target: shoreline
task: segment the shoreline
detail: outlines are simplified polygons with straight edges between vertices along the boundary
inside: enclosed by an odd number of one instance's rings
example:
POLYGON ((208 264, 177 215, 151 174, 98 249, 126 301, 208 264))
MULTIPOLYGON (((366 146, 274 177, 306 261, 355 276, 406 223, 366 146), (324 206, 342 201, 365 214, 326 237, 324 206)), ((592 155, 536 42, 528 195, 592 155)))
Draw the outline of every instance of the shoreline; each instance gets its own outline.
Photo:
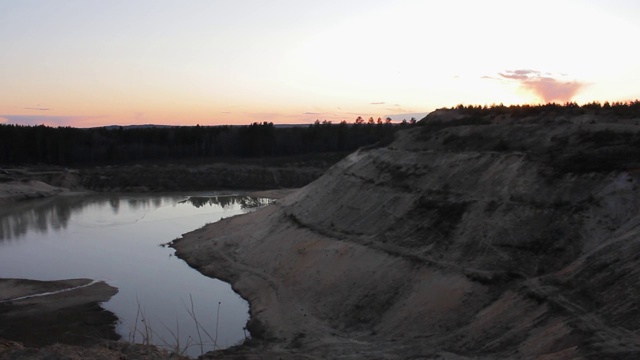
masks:
MULTIPOLYGON (((119 340, 120 336, 116 333, 117 317, 100 305, 117 293, 118 289, 104 282, 90 279, 64 279, 48 281, 28 279, 0 278, 0 352, 3 358, 18 359, 24 357, 23 352, 29 352, 39 348, 44 352, 51 352, 49 347, 62 343, 72 346, 90 347, 109 341, 119 340)), ((19 205, 38 200, 52 199, 58 196, 89 193, 76 189, 54 186, 32 178, 26 172, 14 179, 0 183, 0 205, 19 205)))
POLYGON ((117 340, 121 337, 115 332, 117 317, 112 313, 102 308, 100 304, 107 301, 119 291, 105 282, 88 279, 71 279, 48 281, 8 278, 0 278, 0 338, 18 342, 28 347, 40 347, 60 343, 80 345, 91 345, 107 340, 117 340))
MULTIPOLYGON (((88 279, 65 279, 50 281, 43 281, 30 279, 0 278, 0 354, 6 356, 22 349, 39 349, 43 352, 56 344, 64 344, 61 351, 68 351, 65 346, 98 347, 121 338, 115 331, 118 318, 112 313, 104 309, 100 304, 108 300, 119 291, 105 282, 88 279)), ((20 180, 0 183, 0 205, 28 205, 30 201, 54 199, 60 196, 88 194, 93 192, 53 186, 37 180, 21 179, 20 180)), ((295 189, 273 189, 269 190, 241 191, 249 195, 275 199, 279 199, 297 190, 295 189)), ((162 349, 156 349, 162 357, 167 356, 162 349)), ((9 358, 19 359, 22 355, 18 354, 9 358)), ((132 346, 143 345, 137 344, 127 344, 132 346)))
POLYGON ((40 181, 34 180, 29 180, 25 181, 13 181, 0 184, 0 205, 6 205, 23 201, 52 197, 63 193, 68 190, 50 185, 40 181))
MULTIPOLYGON (((268 234, 269 229, 259 229, 269 219, 281 216, 282 202, 287 202, 286 198, 290 195, 298 193, 299 189, 293 189, 286 191, 277 190, 256 193, 262 196, 275 198, 275 202, 254 212, 221 220, 185 234, 170 244, 176 251, 175 255, 185 261, 188 265, 206 276, 219 279, 232 285, 233 290, 249 303, 250 316, 247 328, 251 334, 251 339, 231 348, 215 351, 215 359, 235 359, 240 357, 251 359, 293 359, 306 358, 312 353, 306 353, 311 349, 321 358, 332 358, 336 353, 316 351, 331 344, 353 350, 371 350, 369 340, 358 345, 349 340, 349 334, 331 326, 325 320, 315 316, 309 309, 301 308, 323 300, 318 298, 306 304, 300 302, 297 294, 288 289, 285 284, 295 280, 287 276, 278 276, 256 266, 257 258, 263 255, 267 258, 287 256, 283 247, 289 248, 291 241, 324 241, 313 234, 304 230, 288 228, 275 236, 286 238, 284 246, 270 249, 264 244, 274 240, 273 234, 268 234), (252 261, 247 262, 240 254, 248 247, 259 247, 251 257, 252 261)), ((383 355, 385 345, 375 346, 371 355, 383 355)), ((323 274, 317 274, 318 280, 323 274)))

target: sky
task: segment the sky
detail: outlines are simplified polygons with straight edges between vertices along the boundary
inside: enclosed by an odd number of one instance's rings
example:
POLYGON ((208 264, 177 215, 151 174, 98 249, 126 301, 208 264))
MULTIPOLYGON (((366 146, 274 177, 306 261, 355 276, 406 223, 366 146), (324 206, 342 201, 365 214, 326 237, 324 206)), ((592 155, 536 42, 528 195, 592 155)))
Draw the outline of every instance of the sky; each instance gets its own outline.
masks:
POLYGON ((430 111, 459 104, 534 104, 552 102, 630 101, 640 98, 640 64, 637 43, 640 33, 640 0, 539 0, 535 1, 457 0, 329 0, 317 1, 281 0, 0 0, 0 123, 83 127, 143 124, 193 125, 246 124, 265 121, 283 124, 308 123, 318 120, 353 122, 357 117, 419 118, 430 111))

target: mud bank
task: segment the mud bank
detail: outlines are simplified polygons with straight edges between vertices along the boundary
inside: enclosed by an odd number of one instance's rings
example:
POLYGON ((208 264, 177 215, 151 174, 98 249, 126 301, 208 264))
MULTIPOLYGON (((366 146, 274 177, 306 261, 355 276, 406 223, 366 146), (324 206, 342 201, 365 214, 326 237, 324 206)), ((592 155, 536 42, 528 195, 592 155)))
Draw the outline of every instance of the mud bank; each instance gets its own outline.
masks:
POLYGON ((0 338, 18 342, 27 347, 39 347, 57 343, 89 345, 101 342, 106 339, 115 340, 120 339, 115 330, 117 316, 101 308, 99 304, 108 300, 117 293, 117 289, 103 282, 97 282, 87 279, 77 279, 53 281, 42 281, 19 279, 0 279, 0 338))

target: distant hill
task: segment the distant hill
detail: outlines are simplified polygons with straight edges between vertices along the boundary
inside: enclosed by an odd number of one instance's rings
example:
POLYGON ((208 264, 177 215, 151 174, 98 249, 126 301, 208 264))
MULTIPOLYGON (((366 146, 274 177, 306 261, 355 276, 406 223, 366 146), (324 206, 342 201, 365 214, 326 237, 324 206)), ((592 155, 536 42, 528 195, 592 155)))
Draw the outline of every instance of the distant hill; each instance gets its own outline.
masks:
POLYGON ((111 125, 92 128, 95 129, 101 129, 99 128, 110 130, 114 130, 122 128, 125 129, 137 129, 158 128, 169 128, 176 127, 178 126, 168 125, 164 125, 146 124, 143 124, 139 125, 111 125))
MULTIPOLYGON (((146 124, 142 124, 140 125, 112 125, 96 127, 94 128, 101 128, 111 130, 116 130, 121 128, 126 129, 136 129, 159 128, 167 128, 190 127, 196 127, 196 125, 166 125, 146 124)), ((308 127, 314 124, 273 124, 274 127, 279 128, 304 127, 308 127)), ((199 127, 239 127, 246 126, 248 125, 197 125, 199 127)))

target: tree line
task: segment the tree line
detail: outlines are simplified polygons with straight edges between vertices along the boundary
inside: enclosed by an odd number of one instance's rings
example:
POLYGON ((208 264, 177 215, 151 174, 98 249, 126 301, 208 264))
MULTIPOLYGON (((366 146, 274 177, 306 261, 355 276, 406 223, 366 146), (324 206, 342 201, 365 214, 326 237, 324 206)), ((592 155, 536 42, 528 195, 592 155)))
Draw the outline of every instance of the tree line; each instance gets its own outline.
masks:
POLYGON ((567 102, 563 104, 553 103, 534 105, 527 104, 506 106, 502 104, 482 105, 466 105, 460 104, 450 109, 455 109, 463 112, 468 115, 483 116, 489 116, 508 115, 516 117, 534 116, 544 113, 551 113, 555 115, 575 116, 589 113, 594 115, 609 116, 624 119, 635 118, 640 116, 640 100, 620 102, 605 102, 603 103, 596 101, 580 105, 574 102, 567 102))
POLYGON ((214 159, 276 157, 335 152, 350 152, 367 145, 390 142, 396 130, 412 125, 410 123, 394 124, 390 122, 348 124, 344 122, 337 124, 317 121, 313 125, 281 127, 270 122, 256 123, 244 126, 230 126, 120 127, 116 126, 84 129, 69 127, 29 126, 0 124, 0 164, 45 164, 65 166, 115 165, 149 161, 172 161, 184 159, 214 159))

